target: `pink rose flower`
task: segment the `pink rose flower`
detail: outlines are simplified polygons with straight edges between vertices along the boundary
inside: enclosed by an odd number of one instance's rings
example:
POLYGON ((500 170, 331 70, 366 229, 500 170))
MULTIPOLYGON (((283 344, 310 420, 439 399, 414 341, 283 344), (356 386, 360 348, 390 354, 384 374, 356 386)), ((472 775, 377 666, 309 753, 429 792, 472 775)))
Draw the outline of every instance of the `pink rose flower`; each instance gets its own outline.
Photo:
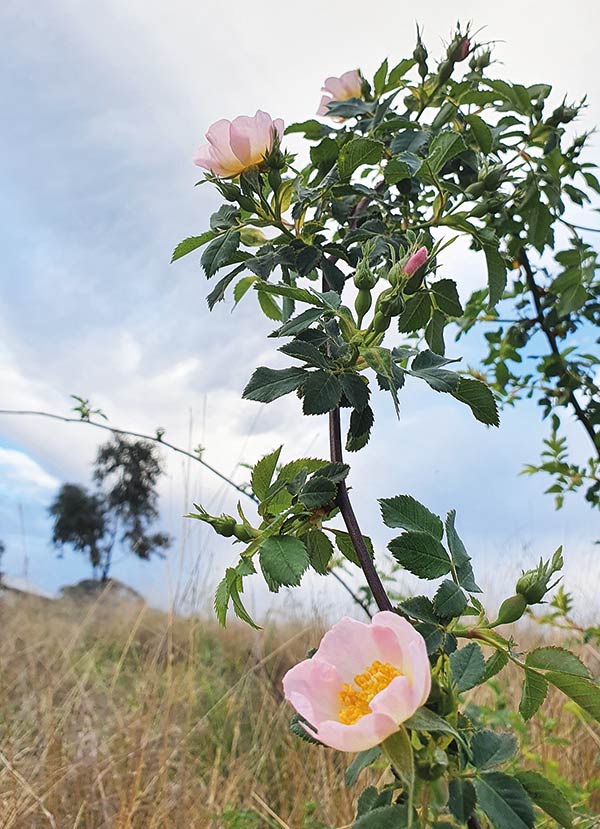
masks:
POLYGON ((199 148, 193 160, 196 165, 204 168, 221 177, 230 177, 237 176, 245 170, 261 163, 273 147, 275 135, 282 139, 284 126, 282 119, 273 120, 268 113, 258 110, 254 116, 238 116, 232 121, 222 119, 213 124, 206 133, 208 143, 199 148))
POLYGON ((411 276, 427 261, 428 255, 428 249, 424 245, 408 258, 402 269, 404 274, 411 276))
POLYGON ((323 94, 317 115, 322 116, 329 116, 327 105, 334 101, 343 101, 352 98, 362 98, 362 80, 358 70, 351 70, 346 72, 339 77, 330 77, 326 79, 322 91, 327 94, 323 94))
POLYGON ((302 724, 306 731, 326 745, 342 751, 357 752, 375 746, 397 731, 401 723, 411 717, 427 700, 431 687, 431 672, 424 639, 407 620, 389 610, 375 614, 370 624, 344 617, 325 634, 315 655, 290 668, 283 680, 284 696, 310 725, 302 724))

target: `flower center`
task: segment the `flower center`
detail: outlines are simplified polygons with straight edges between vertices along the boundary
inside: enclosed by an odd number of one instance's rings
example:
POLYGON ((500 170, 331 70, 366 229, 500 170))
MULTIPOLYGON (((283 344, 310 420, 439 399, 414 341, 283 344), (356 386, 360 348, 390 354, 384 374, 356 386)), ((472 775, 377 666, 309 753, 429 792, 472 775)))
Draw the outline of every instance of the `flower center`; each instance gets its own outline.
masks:
POLYGON ((373 698, 390 684, 393 679, 401 675, 400 671, 388 663, 383 663, 375 660, 364 672, 354 677, 354 685, 345 683, 338 695, 341 705, 338 717, 341 723, 347 725, 353 724, 365 715, 371 713, 370 703, 373 698))

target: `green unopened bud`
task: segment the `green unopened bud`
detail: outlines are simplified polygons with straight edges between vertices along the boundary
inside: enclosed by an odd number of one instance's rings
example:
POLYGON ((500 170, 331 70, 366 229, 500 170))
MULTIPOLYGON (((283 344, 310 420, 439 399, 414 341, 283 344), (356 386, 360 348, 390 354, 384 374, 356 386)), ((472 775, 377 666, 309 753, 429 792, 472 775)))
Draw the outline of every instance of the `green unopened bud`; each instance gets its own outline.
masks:
POLYGON ((451 120, 452 120, 457 111, 457 106, 451 102, 445 102, 442 106, 433 120, 431 125, 432 129, 437 130, 439 129, 451 120))
POLYGON ((377 276, 372 271, 369 265, 368 258, 364 256, 359 262, 354 277, 354 283, 358 289, 369 289, 373 288, 377 281, 377 276))
POLYGON ((368 312, 372 304, 372 297, 369 289, 359 289, 355 302, 355 308, 359 327, 361 326, 363 318, 368 312))
POLYGON ((442 84, 446 83, 450 78, 452 74, 454 67, 454 63, 450 60, 444 60, 440 65, 438 69, 438 73, 439 83, 442 84))
POLYGON ((492 626, 496 626, 504 624, 509 624, 516 621, 522 617, 527 607, 527 602, 521 594, 517 594, 506 599, 502 604, 499 610, 497 619, 492 626))
POLYGON ((400 262, 396 262, 389 271, 387 275, 387 278, 392 286, 392 287, 396 288, 400 288, 406 282, 407 276, 404 272, 402 264, 400 262))
POLYGON ((505 168, 501 163, 493 166, 488 170, 483 179, 484 187, 486 191, 495 191, 499 186, 505 175, 505 168))
POLYGON ((537 568, 524 572, 518 581, 516 587, 517 594, 522 596, 529 605, 536 604, 542 601, 547 592, 558 583, 560 579, 549 585, 550 580, 553 574, 559 571, 563 567, 562 547, 559 547, 550 561, 545 562, 541 559, 537 568))
POLYGON ((485 189, 485 185, 483 181, 475 181, 466 187, 465 191, 471 198, 476 199, 484 193, 485 189))
POLYGON ((240 239, 242 244, 249 247, 258 247, 264 244, 267 240, 265 235, 260 229, 252 227, 245 227, 240 229, 240 239))
POLYGON ((477 55, 473 55, 469 64, 471 69, 476 72, 480 72, 491 64, 491 54, 490 50, 486 50, 477 55))
POLYGON ((376 333, 382 333, 386 331, 389 327, 391 322, 391 317, 378 310, 374 317, 371 325, 371 329, 376 333))
POLYGON ((570 107, 563 103, 555 109, 546 122, 547 125, 555 127, 559 126, 561 124, 566 124, 571 122, 577 115, 579 111, 577 107, 570 107))
POLYGON ((423 63, 427 60, 428 52, 420 38, 413 52, 413 59, 419 64, 423 63))
POLYGON ((233 529, 233 535, 239 540, 247 543, 253 540, 257 537, 257 532, 249 526, 242 524, 236 523, 233 529))

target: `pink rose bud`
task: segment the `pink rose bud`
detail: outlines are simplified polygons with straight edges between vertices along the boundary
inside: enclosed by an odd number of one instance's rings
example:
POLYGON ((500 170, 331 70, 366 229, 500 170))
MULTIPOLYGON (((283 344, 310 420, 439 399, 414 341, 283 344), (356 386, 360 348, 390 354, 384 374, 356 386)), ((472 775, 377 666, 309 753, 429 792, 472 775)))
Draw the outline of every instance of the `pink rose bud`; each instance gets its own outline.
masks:
POLYGON ((470 39, 467 37, 463 37, 458 46, 456 60, 458 62, 465 60, 468 56, 470 51, 471 45, 470 39))
POLYGON ((397 731, 401 723, 410 718, 427 700, 431 687, 431 672, 424 639, 407 620, 390 611, 383 611, 374 615, 370 623, 364 623, 345 617, 333 626, 324 636, 314 656, 299 663, 289 670, 283 680, 284 696, 308 724, 302 723, 306 731, 324 744, 341 751, 358 752, 375 746, 397 731))
POLYGON ((322 90, 325 94, 322 96, 317 115, 322 116, 329 116, 328 104, 335 101, 342 101, 354 98, 362 98, 362 78, 357 70, 351 70, 346 72, 339 77, 330 77, 325 80, 322 90))
POLYGON ((403 273, 410 277, 427 261, 428 255, 428 251, 427 247, 423 246, 408 258, 403 267, 403 273))
POLYGON ((262 163, 273 147, 275 136, 282 139, 284 126, 282 119, 273 119, 265 112, 258 110, 254 116, 238 116, 232 121, 222 119, 213 124, 206 133, 208 143, 199 148, 193 160, 195 164, 221 177, 236 177, 245 170, 262 163))

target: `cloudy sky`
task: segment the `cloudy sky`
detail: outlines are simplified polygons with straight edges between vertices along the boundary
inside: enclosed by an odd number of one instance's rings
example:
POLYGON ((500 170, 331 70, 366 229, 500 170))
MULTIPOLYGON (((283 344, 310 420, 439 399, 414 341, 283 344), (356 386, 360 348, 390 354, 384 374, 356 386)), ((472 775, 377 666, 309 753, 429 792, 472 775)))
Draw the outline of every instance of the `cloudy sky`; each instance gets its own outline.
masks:
MULTIPOLYGON (((234 321, 223 303, 210 315, 205 305, 206 283, 193 257, 170 266, 170 253, 179 239, 201 232, 218 201, 207 187, 193 188, 199 174, 189 159, 211 121, 262 108, 290 122, 313 116, 323 78, 359 65, 369 76, 386 55, 395 61, 413 49, 415 8, 405 3, 305 0, 301 3, 123 0, 40 0, 34 4, 5 0, 0 8, 3 37, 0 79, 2 101, 0 227, 4 271, 0 283, 0 407, 68 413, 71 393, 91 398, 117 426, 152 432, 160 425, 172 441, 185 447, 206 446, 205 459, 241 482, 246 477, 240 462, 250 462, 284 442, 286 458, 327 452, 323 420, 302 418, 292 398, 266 407, 239 399, 252 367, 269 360, 268 322, 259 320, 250 301, 238 309, 234 321)), ((397 423, 387 399, 378 405, 379 430, 367 451, 357 458, 352 481, 359 516, 381 547, 389 538, 378 528, 375 498, 408 491, 438 511, 457 508, 459 526, 486 584, 510 583, 519 568, 565 544, 568 584, 583 601, 591 567, 598 573, 595 516, 575 499, 557 514, 543 491, 546 481, 517 475, 524 462, 536 460, 545 430, 533 405, 506 413, 500 431, 472 423, 466 408, 412 385, 403 394, 401 423, 397 423)), ((0 418, 0 536, 7 545, 4 571, 49 591, 88 575, 85 563, 72 552, 59 560, 50 546, 46 509, 61 481, 86 482, 101 434, 89 427, 22 417, 0 418)), ((432 54, 439 51, 457 17, 486 27, 482 38, 498 40, 499 71, 522 83, 552 82, 556 98, 589 95, 582 130, 600 122, 597 47, 600 12, 596 0, 561 1, 498 3, 421 1, 417 11, 432 54)), ((161 487, 162 525, 178 539, 166 563, 118 560, 114 574, 143 592, 154 603, 163 605, 184 592, 201 598, 231 557, 230 549, 180 517, 196 499, 213 511, 234 508, 233 493, 197 466, 165 454, 167 474, 161 487)), ((481 263, 453 246, 444 265, 465 295, 484 279, 481 263)), ((310 583, 312 600, 336 609, 343 595, 315 577, 310 583)), ((451 346, 452 353, 474 364, 480 349, 476 339, 451 346)), ((573 452, 585 457, 585 438, 571 429, 573 452)), ((263 610, 267 605, 259 593, 252 599, 263 610)))

